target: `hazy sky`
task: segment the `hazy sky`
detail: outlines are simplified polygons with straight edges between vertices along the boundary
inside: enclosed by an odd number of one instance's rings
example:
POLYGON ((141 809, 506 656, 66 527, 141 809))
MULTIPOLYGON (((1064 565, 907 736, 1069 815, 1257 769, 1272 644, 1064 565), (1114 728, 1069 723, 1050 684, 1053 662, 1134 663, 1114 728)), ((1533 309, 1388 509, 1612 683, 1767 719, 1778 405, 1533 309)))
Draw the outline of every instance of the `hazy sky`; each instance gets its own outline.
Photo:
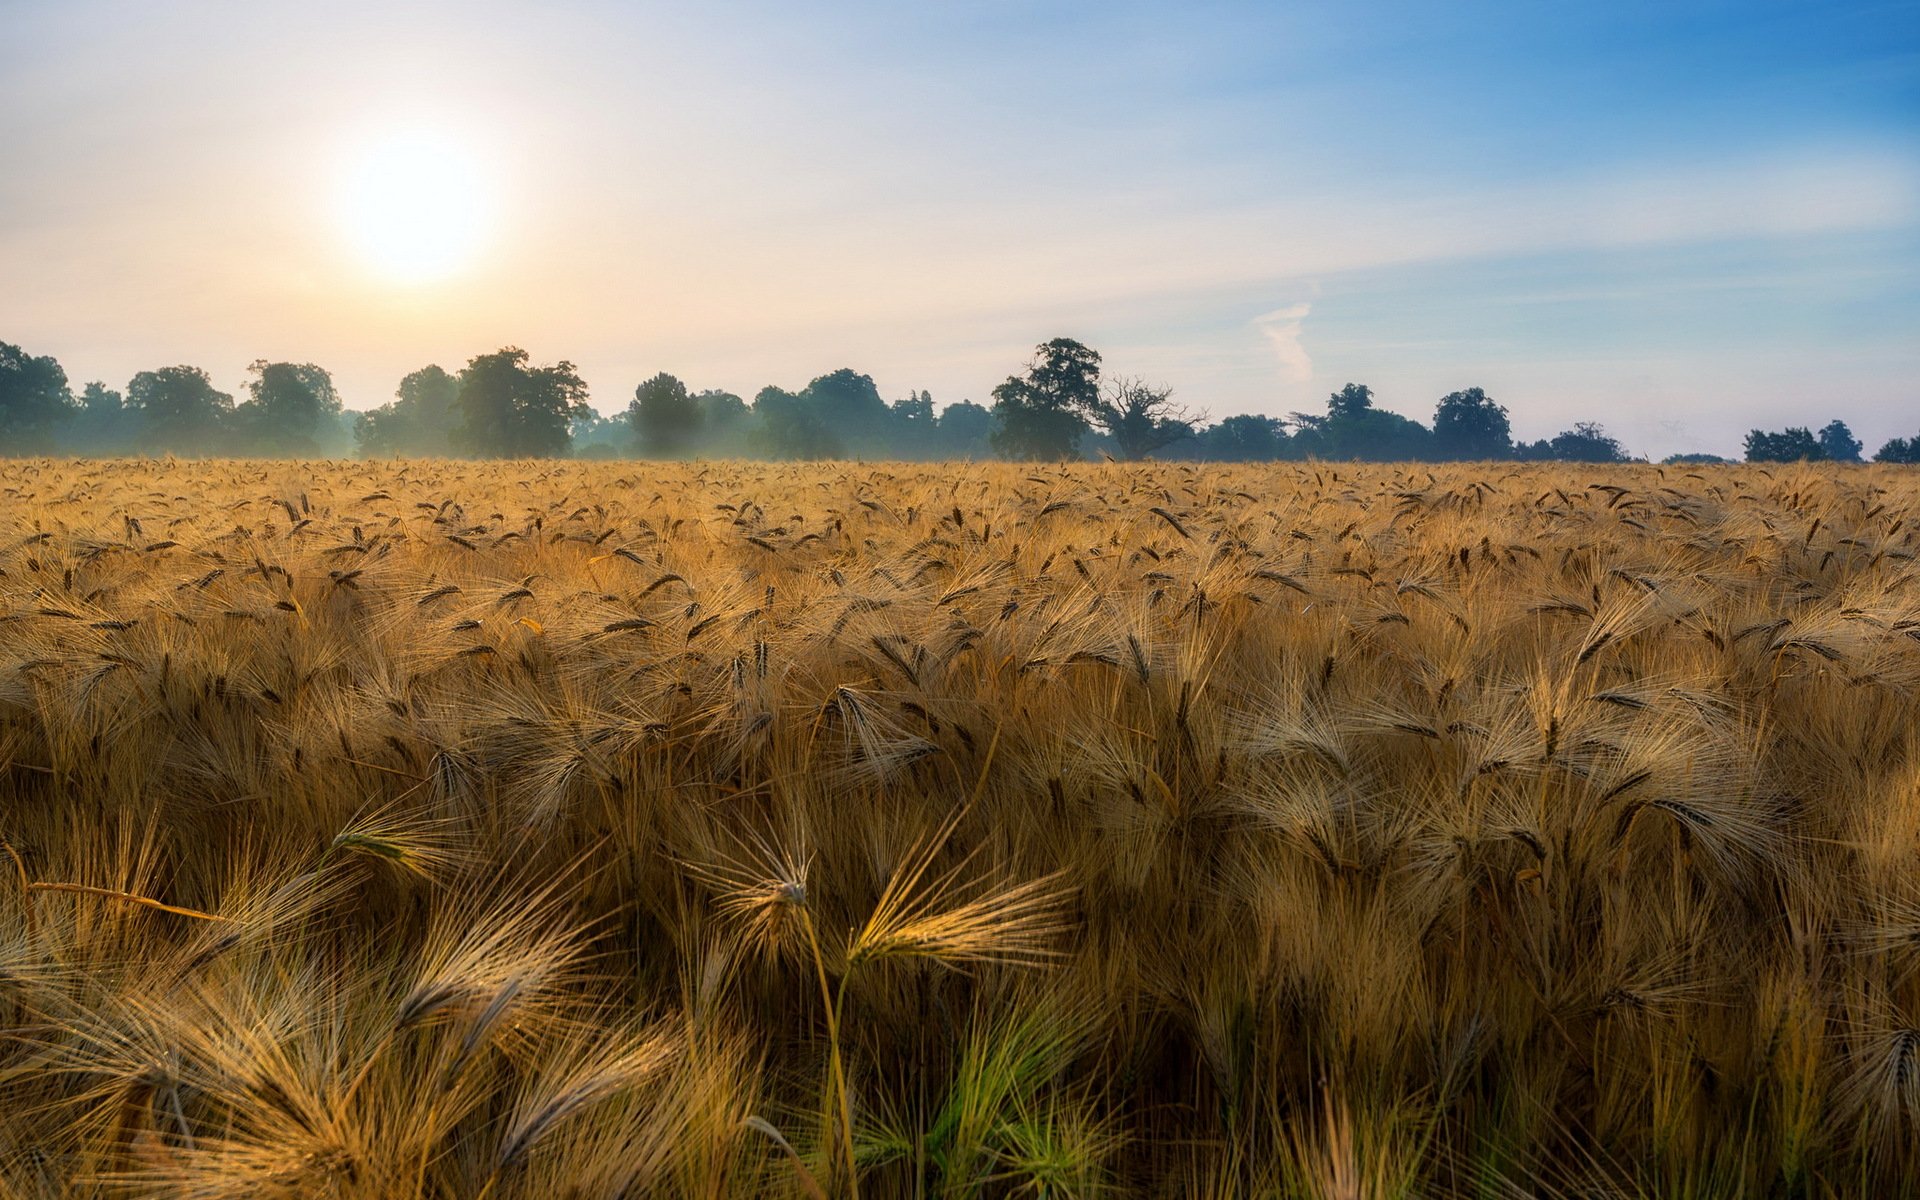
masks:
POLYGON ((384 403, 403 373, 517 343, 540 360, 573 359, 608 412, 655 370, 746 395, 852 365, 893 398, 924 387, 939 401, 980 400, 1044 338, 1073 335, 1215 415, 1314 409, 1347 380, 1371 383, 1381 404, 1426 419, 1440 394, 1477 383, 1507 405, 1528 438, 1597 418, 1637 452, 1734 451, 1746 427, 1846 418, 1869 444, 1920 431, 1920 3, 1892 3, 1120 3, 348 3, 0 1, 0 338, 59 358, 77 383, 188 361, 236 392, 252 358, 311 360, 332 370, 351 408, 384 403), (356 193, 397 143, 424 148, 450 249, 437 278, 398 278, 393 225, 356 193))

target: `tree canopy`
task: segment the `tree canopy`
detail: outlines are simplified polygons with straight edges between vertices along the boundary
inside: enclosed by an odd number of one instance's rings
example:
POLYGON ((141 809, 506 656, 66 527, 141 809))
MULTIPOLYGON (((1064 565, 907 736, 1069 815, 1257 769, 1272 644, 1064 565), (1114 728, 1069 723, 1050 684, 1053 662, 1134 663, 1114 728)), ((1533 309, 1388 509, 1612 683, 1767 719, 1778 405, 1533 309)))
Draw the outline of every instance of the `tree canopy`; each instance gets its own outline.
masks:
POLYGON ((1000 424, 990 438, 994 449, 1007 457, 1026 460, 1066 460, 1077 456, 1081 437, 1087 432, 1086 413, 1100 405, 1101 354, 1072 339, 1056 338, 1039 346, 1024 376, 1012 376, 993 390, 993 414, 1000 424))
POLYGON ((564 455, 570 448, 569 422, 592 414, 586 385, 569 361, 542 367, 529 367, 529 353, 516 347, 510 347, 471 359, 458 377, 459 390, 455 406, 459 422, 451 437, 456 448, 479 457, 539 457, 564 455))
MULTIPOLYGON (((1036 461, 1169 458, 1200 461, 1347 460, 1628 462, 1626 449, 1595 422, 1583 421, 1549 438, 1515 442, 1509 411, 1478 386, 1450 391, 1436 402, 1430 425, 1379 405, 1370 386, 1352 381, 1328 396, 1324 412, 1275 417, 1241 412, 1212 423, 1176 402, 1170 388, 1130 376, 1105 377, 1101 353, 1064 336, 1039 344, 1023 370, 993 389, 991 409, 964 399, 941 407, 925 389, 888 402, 870 375, 845 367, 817 376, 797 391, 767 385, 749 403, 728 390, 700 390, 664 371, 639 383, 626 409, 605 417, 589 405, 587 385, 570 361, 538 367, 516 346, 473 357, 457 375, 430 364, 402 378, 391 401, 364 412, 348 411, 329 371, 313 363, 257 360, 250 364, 239 405, 198 366, 180 365, 139 372, 122 392, 92 380, 76 399, 61 363, 0 342, 0 453, 167 453, 305 456, 338 453, 351 444, 364 456, 488 456, 868 458, 930 461, 997 457, 1036 461)), ((1750 461, 1862 461, 1864 446, 1845 421, 1831 418, 1816 432, 1806 426, 1748 433, 1744 452, 1750 461)), ((1884 441, 1875 462, 1920 462, 1920 435, 1884 441)), ((1670 462, 1712 462, 1715 455, 1671 455, 1670 462)))
POLYGON ((344 407, 328 372, 313 364, 255 361, 248 368, 253 377, 247 384, 250 399, 236 407, 234 414, 241 444, 249 452, 280 456, 310 456, 319 452, 322 439, 339 419, 344 407))
POLYGON ((1215 425, 1197 430, 1192 451, 1195 458, 1204 461, 1270 461, 1292 457, 1289 433, 1283 421, 1267 416, 1243 414, 1226 418, 1215 425))
POLYGON ((127 405, 143 422, 143 434, 152 449, 203 452, 222 448, 234 410, 233 396, 216 389, 204 369, 182 365, 137 373, 128 385, 127 405))
POLYGON ((751 410, 761 425, 761 451, 768 457, 780 459, 826 459, 842 457, 845 453, 843 441, 820 412, 802 396, 774 386, 766 386, 756 395, 751 410))
POLYGON ((355 426, 355 435, 361 454, 371 456, 443 456, 453 452, 452 432, 457 415, 458 381, 438 365, 429 365, 404 376, 396 390, 396 399, 358 416, 355 426))
POLYGON ((65 371, 53 357, 28 355, 20 346, 0 342, 0 453, 15 454, 41 453, 51 448, 63 423, 74 414, 75 406, 65 371))
POLYGON ((1826 457, 1832 461, 1844 463, 1858 463, 1862 461, 1863 444, 1857 439, 1844 421, 1834 419, 1822 428, 1817 435, 1820 446, 1826 457))
POLYGON ((1749 432, 1745 439, 1745 458, 1750 462, 1820 461, 1829 457, 1821 441, 1807 427, 1789 427, 1783 431, 1769 432, 1756 429, 1749 432))
POLYGON ((1445 460, 1496 460, 1510 458, 1513 452, 1510 423, 1506 408, 1494 402, 1479 386, 1449 393, 1441 399, 1436 408, 1432 432, 1432 444, 1435 457, 1445 460))
POLYGON ((1593 422, 1577 422, 1573 428, 1519 449, 1518 457, 1532 460, 1589 463, 1627 462, 1631 460, 1618 440, 1608 435, 1600 424, 1593 422))
POLYGON ((639 384, 626 414, 641 453, 652 457, 669 458, 682 457, 691 450, 703 426, 704 413, 683 382, 671 374, 662 372, 639 384))
POLYGON ((1297 413, 1291 418, 1296 427, 1293 445, 1313 457, 1366 461, 1395 461, 1430 457, 1432 436, 1424 425, 1403 415, 1374 407, 1371 388, 1351 382, 1329 397, 1325 416, 1297 413))

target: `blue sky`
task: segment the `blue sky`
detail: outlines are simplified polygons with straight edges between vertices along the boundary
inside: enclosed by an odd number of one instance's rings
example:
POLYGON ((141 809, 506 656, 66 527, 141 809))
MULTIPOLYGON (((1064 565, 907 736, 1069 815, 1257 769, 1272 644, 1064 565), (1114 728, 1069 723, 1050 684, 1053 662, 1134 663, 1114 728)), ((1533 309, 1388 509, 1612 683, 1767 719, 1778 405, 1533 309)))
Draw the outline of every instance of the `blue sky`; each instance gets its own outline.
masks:
POLYGON ((1920 4, 720 4, 0 3, 0 279, 0 338, 59 356, 78 380, 191 361, 234 388, 253 357, 311 359, 333 370, 352 406, 382 403, 405 371, 511 344, 577 363, 609 411, 656 369, 745 394, 849 365, 873 374, 885 394, 981 399, 1040 339, 1074 335, 1216 415, 1315 408, 1347 380, 1371 383, 1383 404, 1422 418, 1448 389, 1485 385, 1531 437, 1597 418, 1638 452, 1733 451, 1747 427, 1846 418, 1871 445, 1920 426, 1920 4), (359 154, 393 130, 429 129, 471 158, 485 236, 447 277, 397 282, 357 256, 336 199, 359 154))

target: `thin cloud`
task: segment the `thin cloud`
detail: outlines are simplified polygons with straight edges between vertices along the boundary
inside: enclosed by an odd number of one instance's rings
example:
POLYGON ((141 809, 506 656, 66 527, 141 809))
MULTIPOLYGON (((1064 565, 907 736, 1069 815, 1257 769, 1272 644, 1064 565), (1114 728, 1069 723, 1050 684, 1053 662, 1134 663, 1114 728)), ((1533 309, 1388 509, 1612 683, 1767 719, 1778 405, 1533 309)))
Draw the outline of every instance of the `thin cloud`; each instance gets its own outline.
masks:
POLYGON ((1301 340, 1304 321, 1311 311, 1311 303, 1301 302, 1253 318, 1253 325, 1268 339, 1279 362, 1283 377, 1290 383, 1306 383, 1313 377, 1313 363, 1301 340))

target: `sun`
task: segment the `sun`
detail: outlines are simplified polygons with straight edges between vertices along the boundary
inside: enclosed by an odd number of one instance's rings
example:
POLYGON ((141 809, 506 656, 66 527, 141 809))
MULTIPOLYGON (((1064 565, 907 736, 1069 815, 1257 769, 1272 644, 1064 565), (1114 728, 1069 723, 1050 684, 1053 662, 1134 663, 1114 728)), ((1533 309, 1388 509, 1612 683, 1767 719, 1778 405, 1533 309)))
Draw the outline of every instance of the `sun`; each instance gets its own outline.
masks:
POLYGON ((396 283, 425 284, 451 277, 474 264, 485 234, 490 205, 488 183, 476 157, 458 140, 437 132, 411 131, 391 134, 365 148, 350 167, 342 190, 341 219, 345 234, 370 269, 396 283))

